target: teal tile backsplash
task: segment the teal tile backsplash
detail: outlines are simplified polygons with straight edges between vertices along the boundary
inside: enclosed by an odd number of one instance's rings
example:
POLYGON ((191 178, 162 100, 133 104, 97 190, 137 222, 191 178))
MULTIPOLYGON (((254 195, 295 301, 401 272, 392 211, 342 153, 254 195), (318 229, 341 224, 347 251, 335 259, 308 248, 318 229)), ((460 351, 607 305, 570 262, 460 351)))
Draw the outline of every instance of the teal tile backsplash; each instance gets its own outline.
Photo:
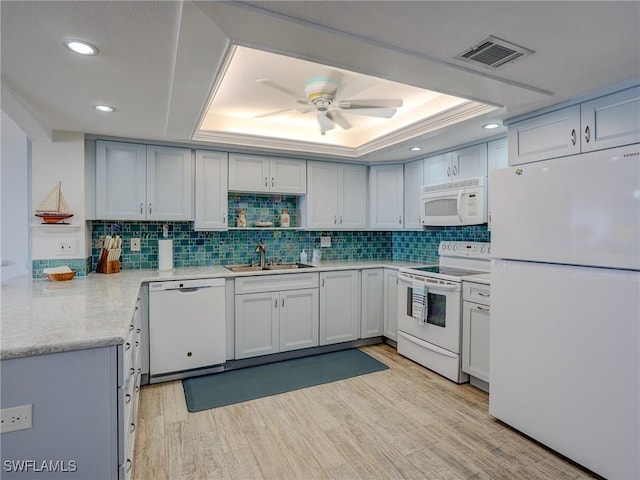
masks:
MULTIPOLYGON (((313 248, 320 248, 320 235, 331 235, 331 247, 322 249, 322 260, 348 260, 387 259, 414 261, 422 263, 436 262, 439 241, 451 240, 490 241, 486 226, 468 227, 447 227, 421 231, 394 232, 364 231, 333 231, 327 232, 292 230, 233 230, 217 232, 194 231, 191 222, 173 222, 169 224, 169 236, 174 242, 174 267, 212 266, 249 263, 260 259, 254 250, 260 239, 265 243, 267 260, 297 261, 303 247, 311 255, 313 248)), ((121 269, 154 269, 158 267, 158 239, 162 237, 162 227, 165 222, 122 222, 94 221, 92 231, 92 263, 95 270, 104 235, 120 235, 123 239, 124 249, 121 258, 121 269), (130 238, 141 238, 141 252, 130 252, 130 238)))
MULTIPOLYGON (((233 230, 217 232, 209 231, 193 231, 191 222, 173 222, 169 224, 169 238, 173 238, 174 252, 174 267, 183 267, 211 266, 248 263, 259 260, 259 256, 255 252, 255 247, 261 239, 265 243, 267 260, 298 261, 301 249, 306 249, 310 256, 313 248, 320 248, 320 237, 322 233, 330 234, 332 241, 331 247, 322 249, 323 260, 391 259, 392 251, 392 232, 310 232, 298 230, 233 230)), ((133 269, 158 268, 158 239, 162 237, 162 227, 165 222, 126 222, 94 221, 92 231, 92 260, 96 266, 104 235, 120 235, 123 239, 124 250, 121 257, 121 269, 133 269), (130 252, 130 238, 141 238, 141 252, 130 252)))
MULTIPOLYGON (((331 247, 322 248, 322 260, 404 260, 425 263, 437 262, 438 243, 444 240, 490 241, 490 234, 486 226, 450 227, 434 227, 419 231, 329 231, 325 232, 296 230, 251 229, 220 231, 194 231, 191 222, 92 221, 92 248, 91 263, 85 271, 95 270, 103 240, 105 235, 120 235, 123 240, 123 251, 121 257, 121 269, 156 269, 158 265, 158 239, 162 238, 162 228, 165 223, 169 226, 169 237, 174 241, 174 267, 195 267, 250 263, 260 259, 254 250, 261 239, 266 244, 266 260, 289 262, 297 261, 303 248, 308 252, 310 259, 313 248, 320 248, 320 235, 331 235, 331 247), (130 252, 130 238, 141 238, 141 252, 130 252)), ((290 209, 291 227, 296 227, 297 211, 297 201, 296 196, 229 193, 229 226, 236 226, 238 209, 245 209, 249 228, 257 221, 272 221, 277 228, 282 208, 290 209)))

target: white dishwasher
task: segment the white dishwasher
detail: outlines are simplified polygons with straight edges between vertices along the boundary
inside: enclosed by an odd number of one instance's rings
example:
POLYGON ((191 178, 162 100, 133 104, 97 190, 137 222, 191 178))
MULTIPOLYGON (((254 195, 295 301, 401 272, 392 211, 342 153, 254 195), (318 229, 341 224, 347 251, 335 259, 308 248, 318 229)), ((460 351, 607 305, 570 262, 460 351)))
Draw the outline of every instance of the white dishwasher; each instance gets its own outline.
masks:
POLYGON ((226 361, 225 306, 225 279, 175 280, 149 283, 149 351, 150 383, 175 379, 199 373, 195 370, 222 364, 226 361))

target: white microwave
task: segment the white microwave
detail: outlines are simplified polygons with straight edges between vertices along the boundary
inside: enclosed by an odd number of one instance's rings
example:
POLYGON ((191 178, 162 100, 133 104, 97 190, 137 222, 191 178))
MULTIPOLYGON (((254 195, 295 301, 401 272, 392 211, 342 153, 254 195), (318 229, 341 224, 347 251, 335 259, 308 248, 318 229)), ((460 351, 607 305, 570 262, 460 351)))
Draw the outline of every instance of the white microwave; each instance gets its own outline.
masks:
POLYGON ((427 226, 450 226, 475 225, 487 223, 487 202, 486 177, 480 177, 471 179, 434 185, 421 186, 420 200, 421 224, 427 226))

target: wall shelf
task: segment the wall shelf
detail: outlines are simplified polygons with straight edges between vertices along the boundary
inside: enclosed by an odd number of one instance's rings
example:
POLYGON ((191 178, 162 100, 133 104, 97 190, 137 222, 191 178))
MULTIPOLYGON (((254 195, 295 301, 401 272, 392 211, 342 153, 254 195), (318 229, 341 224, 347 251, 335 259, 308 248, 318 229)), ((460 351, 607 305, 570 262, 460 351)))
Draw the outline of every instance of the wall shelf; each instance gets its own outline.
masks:
POLYGON ((55 232, 68 232, 78 230, 83 226, 79 224, 54 224, 40 223, 38 224, 34 224, 30 225, 34 228, 37 228, 43 231, 47 231, 52 233, 55 232))

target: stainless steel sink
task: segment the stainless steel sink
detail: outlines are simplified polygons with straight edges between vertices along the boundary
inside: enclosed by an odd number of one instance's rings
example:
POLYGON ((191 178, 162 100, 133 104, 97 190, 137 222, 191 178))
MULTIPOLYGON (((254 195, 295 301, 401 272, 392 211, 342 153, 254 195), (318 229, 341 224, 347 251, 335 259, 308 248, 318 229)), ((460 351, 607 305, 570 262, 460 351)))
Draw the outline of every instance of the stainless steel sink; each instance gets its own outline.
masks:
POLYGON ((242 272, 261 271, 265 268, 264 267, 251 265, 233 265, 224 267, 234 272, 242 272))
POLYGON ((281 264, 277 264, 267 265, 263 268, 266 270, 278 270, 291 269, 310 268, 314 266, 301 263, 283 263, 281 264))
POLYGON ((253 265, 246 264, 244 265, 231 265, 224 267, 234 272, 251 272, 255 271, 276 270, 284 270, 306 268, 310 268, 314 266, 300 263, 282 263, 278 264, 265 265, 264 267, 253 265))

